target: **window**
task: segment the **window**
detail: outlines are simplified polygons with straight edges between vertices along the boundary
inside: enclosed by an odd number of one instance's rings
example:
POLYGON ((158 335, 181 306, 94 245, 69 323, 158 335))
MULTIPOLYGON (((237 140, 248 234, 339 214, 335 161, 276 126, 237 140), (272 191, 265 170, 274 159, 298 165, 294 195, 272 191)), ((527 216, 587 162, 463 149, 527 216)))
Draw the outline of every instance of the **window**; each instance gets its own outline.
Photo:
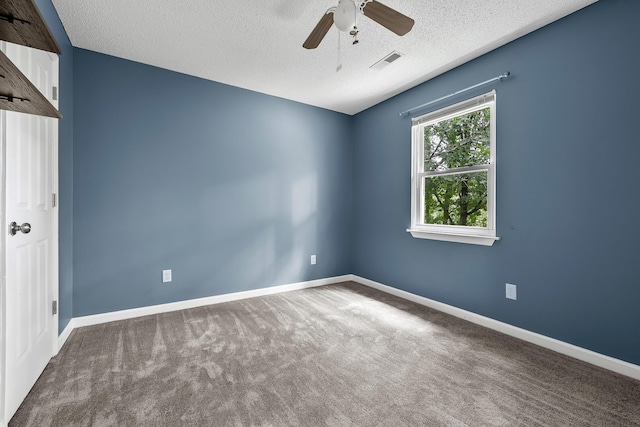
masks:
POLYGON ((495 138, 496 132, 495 91, 488 93, 413 119, 412 124, 412 199, 411 228, 407 230, 413 237, 484 245, 491 246, 498 238, 495 233, 495 138))

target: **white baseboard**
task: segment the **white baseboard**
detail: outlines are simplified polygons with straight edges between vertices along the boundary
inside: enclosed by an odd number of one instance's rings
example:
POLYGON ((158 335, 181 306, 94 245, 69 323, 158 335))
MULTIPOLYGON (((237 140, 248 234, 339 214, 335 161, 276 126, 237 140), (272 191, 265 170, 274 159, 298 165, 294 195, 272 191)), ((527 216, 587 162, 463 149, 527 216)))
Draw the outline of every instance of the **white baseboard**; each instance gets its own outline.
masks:
POLYGON ((398 289, 355 275, 350 274, 323 279, 277 286, 183 301, 73 318, 59 336, 59 348, 61 348, 75 328, 144 316, 221 303, 320 286, 352 281, 454 316, 560 353, 632 378, 640 380, 640 366, 633 364, 524 329, 462 309, 398 289))
POLYGON ((134 318, 144 316, 198 307, 279 293, 327 285, 338 283, 351 280, 351 275, 347 275, 276 286, 247 291, 219 295, 170 303, 156 305, 86 316, 72 318, 59 337, 59 348, 61 348, 75 328, 134 318))
POLYGON ((351 280, 370 287, 431 308, 497 331, 523 340, 571 357, 632 378, 640 380, 640 366, 611 357, 524 329, 446 304, 404 291, 358 276, 352 275, 351 280))

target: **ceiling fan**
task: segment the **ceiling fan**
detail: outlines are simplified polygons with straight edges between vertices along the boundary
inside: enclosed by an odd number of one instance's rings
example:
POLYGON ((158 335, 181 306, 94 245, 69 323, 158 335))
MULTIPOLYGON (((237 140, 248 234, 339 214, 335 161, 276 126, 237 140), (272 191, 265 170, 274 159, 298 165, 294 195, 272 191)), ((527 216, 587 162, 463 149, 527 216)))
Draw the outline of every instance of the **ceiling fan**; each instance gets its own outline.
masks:
POLYGON ((391 8, 375 0, 339 0, 337 6, 329 9, 325 13, 302 46, 307 49, 313 49, 317 48, 324 37, 333 24, 341 31, 350 33, 354 38, 354 44, 358 43, 356 37, 358 33, 356 26, 356 16, 358 11, 401 37, 411 30, 414 24, 414 20, 391 8))

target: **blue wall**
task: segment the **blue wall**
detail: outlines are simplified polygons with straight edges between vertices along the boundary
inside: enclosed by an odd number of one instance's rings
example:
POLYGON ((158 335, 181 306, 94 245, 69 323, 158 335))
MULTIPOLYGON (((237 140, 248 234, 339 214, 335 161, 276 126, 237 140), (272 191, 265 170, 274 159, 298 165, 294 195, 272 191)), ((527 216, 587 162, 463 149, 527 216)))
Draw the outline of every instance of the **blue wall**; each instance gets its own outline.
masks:
POLYGON ((352 201, 352 119, 345 115, 76 48, 74 75, 75 92, 74 211, 74 317, 328 277, 350 273, 352 201), (173 283, 161 283, 161 269, 173 269, 173 283), (309 257, 316 253, 318 264, 310 267, 309 257))
POLYGON ((50 0, 37 0, 36 4, 46 21, 63 53, 59 58, 59 83, 60 87, 59 110, 63 114, 63 119, 59 120, 59 279, 59 332, 65 328, 73 316, 72 296, 73 292, 73 151, 73 125, 74 121, 73 94, 73 70, 74 50, 70 42, 54 7, 50 0))
MULTIPOLYGON (((628 0, 602 0, 597 3, 355 116, 355 217, 353 273, 399 288, 627 361, 640 364, 640 309, 640 264, 637 259, 640 235, 634 228, 640 211, 636 174, 640 152, 637 97, 640 93, 640 56, 637 46, 640 35, 640 2, 628 0), (488 247, 415 239, 404 230, 410 225, 410 119, 397 117, 399 112, 508 71, 514 76, 497 87, 497 213, 498 235, 503 239, 488 247), (518 284, 518 301, 505 300, 505 282, 518 284)), ((491 90, 488 86, 470 95, 491 90)))

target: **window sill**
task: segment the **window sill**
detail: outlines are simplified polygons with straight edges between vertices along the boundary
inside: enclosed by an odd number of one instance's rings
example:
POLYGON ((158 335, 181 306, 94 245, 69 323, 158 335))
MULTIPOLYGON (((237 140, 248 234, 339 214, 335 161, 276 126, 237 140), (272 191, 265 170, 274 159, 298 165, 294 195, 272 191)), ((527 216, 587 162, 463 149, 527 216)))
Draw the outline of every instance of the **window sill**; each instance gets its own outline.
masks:
POLYGON ((453 242, 488 246, 492 246, 496 240, 500 240, 500 237, 475 235, 428 232, 414 229, 407 229, 406 231, 410 233, 415 238, 427 239, 453 242))

